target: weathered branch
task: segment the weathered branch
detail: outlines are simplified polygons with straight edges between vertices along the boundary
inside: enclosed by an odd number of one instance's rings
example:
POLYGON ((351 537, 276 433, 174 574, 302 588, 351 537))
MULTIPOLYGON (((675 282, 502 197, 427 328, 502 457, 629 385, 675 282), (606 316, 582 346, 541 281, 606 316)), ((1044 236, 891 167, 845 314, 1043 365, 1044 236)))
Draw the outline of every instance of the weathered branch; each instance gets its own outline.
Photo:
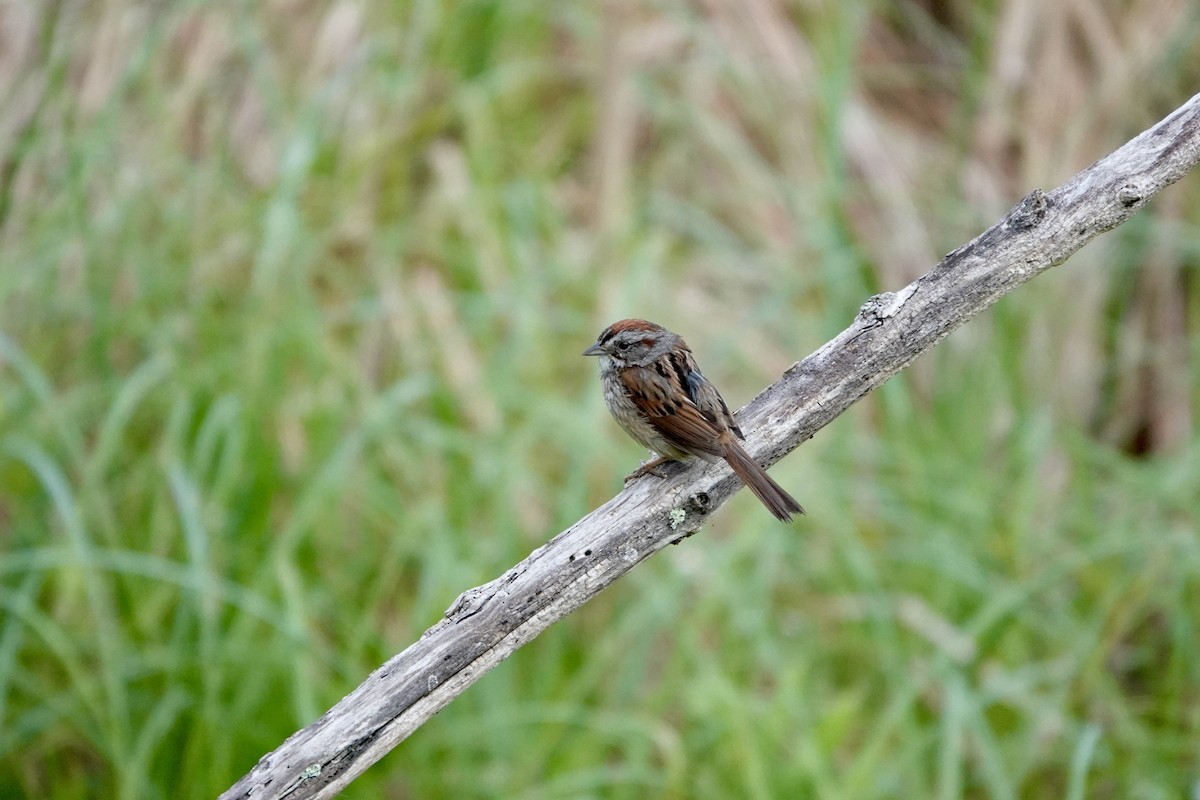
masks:
MULTIPOLYGON (((467 591, 421 639, 387 662, 321 718, 290 737, 221 798, 324 798, 334 795, 491 668, 655 552, 699 530, 709 515, 741 486, 724 464, 695 466, 665 481, 640 480, 538 549, 494 581, 467 591)), ((1034 189, 999 222, 902 290, 869 298, 848 330, 790 369, 739 414, 740 425, 748 434, 747 448, 764 464, 774 463, 953 330, 1020 284, 1062 262, 1092 238, 1124 222, 1162 188, 1179 179, 1200 160, 1200 94, 1162 121, 1048 194, 1034 189)))

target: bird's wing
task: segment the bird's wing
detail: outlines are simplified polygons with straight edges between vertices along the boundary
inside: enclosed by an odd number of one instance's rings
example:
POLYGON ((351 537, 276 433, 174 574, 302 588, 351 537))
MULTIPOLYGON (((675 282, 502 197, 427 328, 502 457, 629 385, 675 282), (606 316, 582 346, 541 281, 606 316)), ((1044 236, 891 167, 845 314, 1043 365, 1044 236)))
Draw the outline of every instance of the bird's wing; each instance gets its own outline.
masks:
POLYGON ((709 421, 691 398, 691 394, 684 386, 678 373, 660 365, 653 367, 628 367, 620 372, 620 379, 627 394, 644 414, 648 422, 671 442, 686 451, 714 456, 723 456, 724 446, 718 441, 721 431, 709 421))
POLYGON ((718 432, 728 429, 732 431, 739 440, 744 438, 740 430, 736 425, 726 404, 714 385, 703 376, 695 362, 690 350, 685 348, 680 352, 670 353, 671 364, 687 391, 690 398, 702 414, 718 432))

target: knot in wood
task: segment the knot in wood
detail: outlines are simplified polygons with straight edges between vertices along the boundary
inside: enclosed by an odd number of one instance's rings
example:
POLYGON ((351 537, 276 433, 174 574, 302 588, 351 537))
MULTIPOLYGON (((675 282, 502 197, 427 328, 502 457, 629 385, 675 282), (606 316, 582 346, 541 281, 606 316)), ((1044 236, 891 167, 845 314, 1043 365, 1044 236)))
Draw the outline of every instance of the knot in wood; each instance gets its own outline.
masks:
POLYGON ((1129 208, 1138 204, 1144 199, 1144 195, 1140 188, 1133 184, 1127 184, 1119 189, 1117 193, 1117 198, 1123 207, 1129 208))
POLYGON ((1041 189, 1035 189, 1027 195, 1009 213, 1005 221, 1005 226, 1011 229, 1026 229, 1035 227, 1042 222, 1050 205, 1049 199, 1041 189))
POLYGON ((888 291, 871 297, 861 306, 857 316, 858 321, 868 324, 872 327, 878 327, 882 325, 888 315, 885 311, 892 303, 894 295, 888 291))

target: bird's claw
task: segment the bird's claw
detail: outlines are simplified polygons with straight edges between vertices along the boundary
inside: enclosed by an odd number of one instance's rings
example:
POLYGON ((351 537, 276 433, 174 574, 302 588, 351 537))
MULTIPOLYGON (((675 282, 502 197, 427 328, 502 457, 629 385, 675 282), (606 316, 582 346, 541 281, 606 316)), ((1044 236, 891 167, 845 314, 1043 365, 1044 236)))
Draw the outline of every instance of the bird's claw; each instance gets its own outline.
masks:
POLYGON ((643 463, 638 468, 625 477, 624 482, 626 485, 630 482, 646 475, 651 475, 661 478, 665 477, 658 469, 671 459, 658 456, 643 463))

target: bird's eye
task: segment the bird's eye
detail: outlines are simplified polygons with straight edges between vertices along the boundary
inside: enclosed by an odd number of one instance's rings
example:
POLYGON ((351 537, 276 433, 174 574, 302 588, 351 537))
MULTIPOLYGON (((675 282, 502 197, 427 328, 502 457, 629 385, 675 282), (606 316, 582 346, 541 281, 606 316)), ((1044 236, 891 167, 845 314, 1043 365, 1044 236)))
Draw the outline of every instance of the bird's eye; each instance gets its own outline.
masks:
POLYGON ((629 349, 630 345, 629 341, 622 341, 617 344, 618 351, 625 351, 629 349))

